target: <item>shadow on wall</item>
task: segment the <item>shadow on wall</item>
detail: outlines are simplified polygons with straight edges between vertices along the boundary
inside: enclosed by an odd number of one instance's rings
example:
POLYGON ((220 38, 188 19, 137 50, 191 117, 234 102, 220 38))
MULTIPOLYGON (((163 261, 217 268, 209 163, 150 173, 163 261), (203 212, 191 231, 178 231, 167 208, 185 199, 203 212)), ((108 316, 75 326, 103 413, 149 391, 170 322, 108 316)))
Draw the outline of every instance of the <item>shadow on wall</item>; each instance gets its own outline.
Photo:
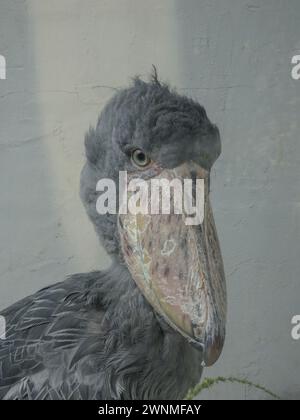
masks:
MULTIPOLYGON (((244 0, 210 1, 188 0, 184 2, 176 0, 178 63, 181 91, 195 98, 204 105, 210 118, 219 126, 222 138, 223 152, 212 173, 212 201, 224 259, 228 290, 228 323, 226 343, 221 358, 213 368, 206 370, 205 375, 246 377, 269 388, 279 395, 291 398, 300 395, 299 378, 299 345, 291 340, 290 329, 291 315, 299 312, 299 287, 300 219, 298 199, 300 195, 299 172, 299 112, 300 100, 299 93, 300 83, 291 78, 291 57, 299 50, 299 29, 300 5, 298 1, 292 0, 288 5, 268 0, 261 2, 244 0)), ((265 398, 260 393, 243 387, 221 385, 205 394, 205 398, 265 398)))

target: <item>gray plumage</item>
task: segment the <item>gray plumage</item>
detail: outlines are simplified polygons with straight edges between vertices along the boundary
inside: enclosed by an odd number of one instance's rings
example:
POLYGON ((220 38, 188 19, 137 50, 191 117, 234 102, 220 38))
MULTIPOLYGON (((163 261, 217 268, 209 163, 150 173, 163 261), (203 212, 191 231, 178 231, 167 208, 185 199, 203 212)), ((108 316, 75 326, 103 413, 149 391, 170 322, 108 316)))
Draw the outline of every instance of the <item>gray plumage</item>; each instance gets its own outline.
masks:
POLYGON ((90 128, 85 140, 87 161, 81 175, 81 197, 101 241, 112 258, 112 267, 107 271, 73 275, 62 282, 41 290, 35 294, 18 302, 2 312, 7 324, 7 339, 0 341, 0 398, 5 399, 170 399, 183 398, 189 388, 199 381, 201 374, 202 353, 190 345, 187 340, 168 326, 146 301, 133 280, 125 264, 120 247, 116 215, 100 216, 96 211, 96 182, 103 177, 118 180, 118 171, 130 169, 132 164, 127 149, 134 145, 149 153, 153 159, 166 167, 173 167, 189 159, 198 159, 202 166, 209 169, 220 153, 220 142, 218 130, 208 119, 204 108, 195 102, 170 90, 168 86, 160 83, 155 75, 148 84, 136 77, 132 86, 117 93, 103 110, 95 129, 90 128))

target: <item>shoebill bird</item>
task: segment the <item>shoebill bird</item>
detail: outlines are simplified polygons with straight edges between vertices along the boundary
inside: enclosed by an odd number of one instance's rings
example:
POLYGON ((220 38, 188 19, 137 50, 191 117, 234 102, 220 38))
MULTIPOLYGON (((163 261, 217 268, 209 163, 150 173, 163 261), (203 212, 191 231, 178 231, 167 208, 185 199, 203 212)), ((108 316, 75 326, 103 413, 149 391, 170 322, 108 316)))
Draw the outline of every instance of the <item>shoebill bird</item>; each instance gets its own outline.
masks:
POLYGON ((188 390, 199 381, 204 366, 213 364, 220 355, 225 337, 226 291, 222 259, 209 198, 209 184, 210 170, 221 151, 219 131, 208 119, 205 109, 193 100, 180 95, 159 81, 155 72, 148 83, 137 77, 129 88, 119 90, 103 109, 95 128, 90 128, 85 138, 86 162, 81 175, 81 198, 98 235, 112 261, 108 270, 73 275, 14 304, 1 313, 6 322, 6 338, 0 341, 0 399, 182 399, 188 390), (128 179, 141 178, 148 184, 152 179, 204 179, 204 217, 201 224, 189 225, 184 222, 185 214, 119 214, 120 202, 115 214, 99 214, 95 205, 100 195, 96 188, 98 181, 105 178, 115 181, 118 190, 119 171, 127 171, 128 179))

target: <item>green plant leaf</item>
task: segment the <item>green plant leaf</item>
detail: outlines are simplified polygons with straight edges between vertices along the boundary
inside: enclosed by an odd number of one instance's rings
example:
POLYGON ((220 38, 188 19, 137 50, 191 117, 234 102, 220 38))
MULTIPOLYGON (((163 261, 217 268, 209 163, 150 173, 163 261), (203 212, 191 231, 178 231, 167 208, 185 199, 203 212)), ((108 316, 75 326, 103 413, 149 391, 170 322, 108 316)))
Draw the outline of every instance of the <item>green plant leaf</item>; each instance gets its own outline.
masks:
POLYGON ((264 387, 258 384, 253 383, 246 379, 242 379, 234 377, 220 377, 213 378, 206 378, 200 383, 193 388, 189 390, 184 400, 192 400, 204 390, 212 387, 216 384, 221 383, 236 383, 248 386, 262 391, 275 399, 280 400, 280 397, 271 391, 264 387))

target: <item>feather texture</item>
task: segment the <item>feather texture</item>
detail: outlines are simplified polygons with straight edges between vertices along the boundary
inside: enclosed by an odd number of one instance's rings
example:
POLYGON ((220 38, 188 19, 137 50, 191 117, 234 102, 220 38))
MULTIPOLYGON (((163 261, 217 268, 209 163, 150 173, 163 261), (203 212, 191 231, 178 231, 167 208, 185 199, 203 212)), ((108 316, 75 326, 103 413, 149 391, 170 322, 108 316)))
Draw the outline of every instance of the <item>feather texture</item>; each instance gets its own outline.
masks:
POLYGON ((41 290, 35 294, 18 302, 2 312, 7 324, 7 339, 0 341, 0 399, 53 399, 170 399, 183 397, 188 388, 199 380, 201 373, 199 352, 192 348, 183 338, 173 331, 159 319, 140 293, 131 278, 125 266, 116 264, 107 272, 97 272, 75 275, 62 282, 41 290))

